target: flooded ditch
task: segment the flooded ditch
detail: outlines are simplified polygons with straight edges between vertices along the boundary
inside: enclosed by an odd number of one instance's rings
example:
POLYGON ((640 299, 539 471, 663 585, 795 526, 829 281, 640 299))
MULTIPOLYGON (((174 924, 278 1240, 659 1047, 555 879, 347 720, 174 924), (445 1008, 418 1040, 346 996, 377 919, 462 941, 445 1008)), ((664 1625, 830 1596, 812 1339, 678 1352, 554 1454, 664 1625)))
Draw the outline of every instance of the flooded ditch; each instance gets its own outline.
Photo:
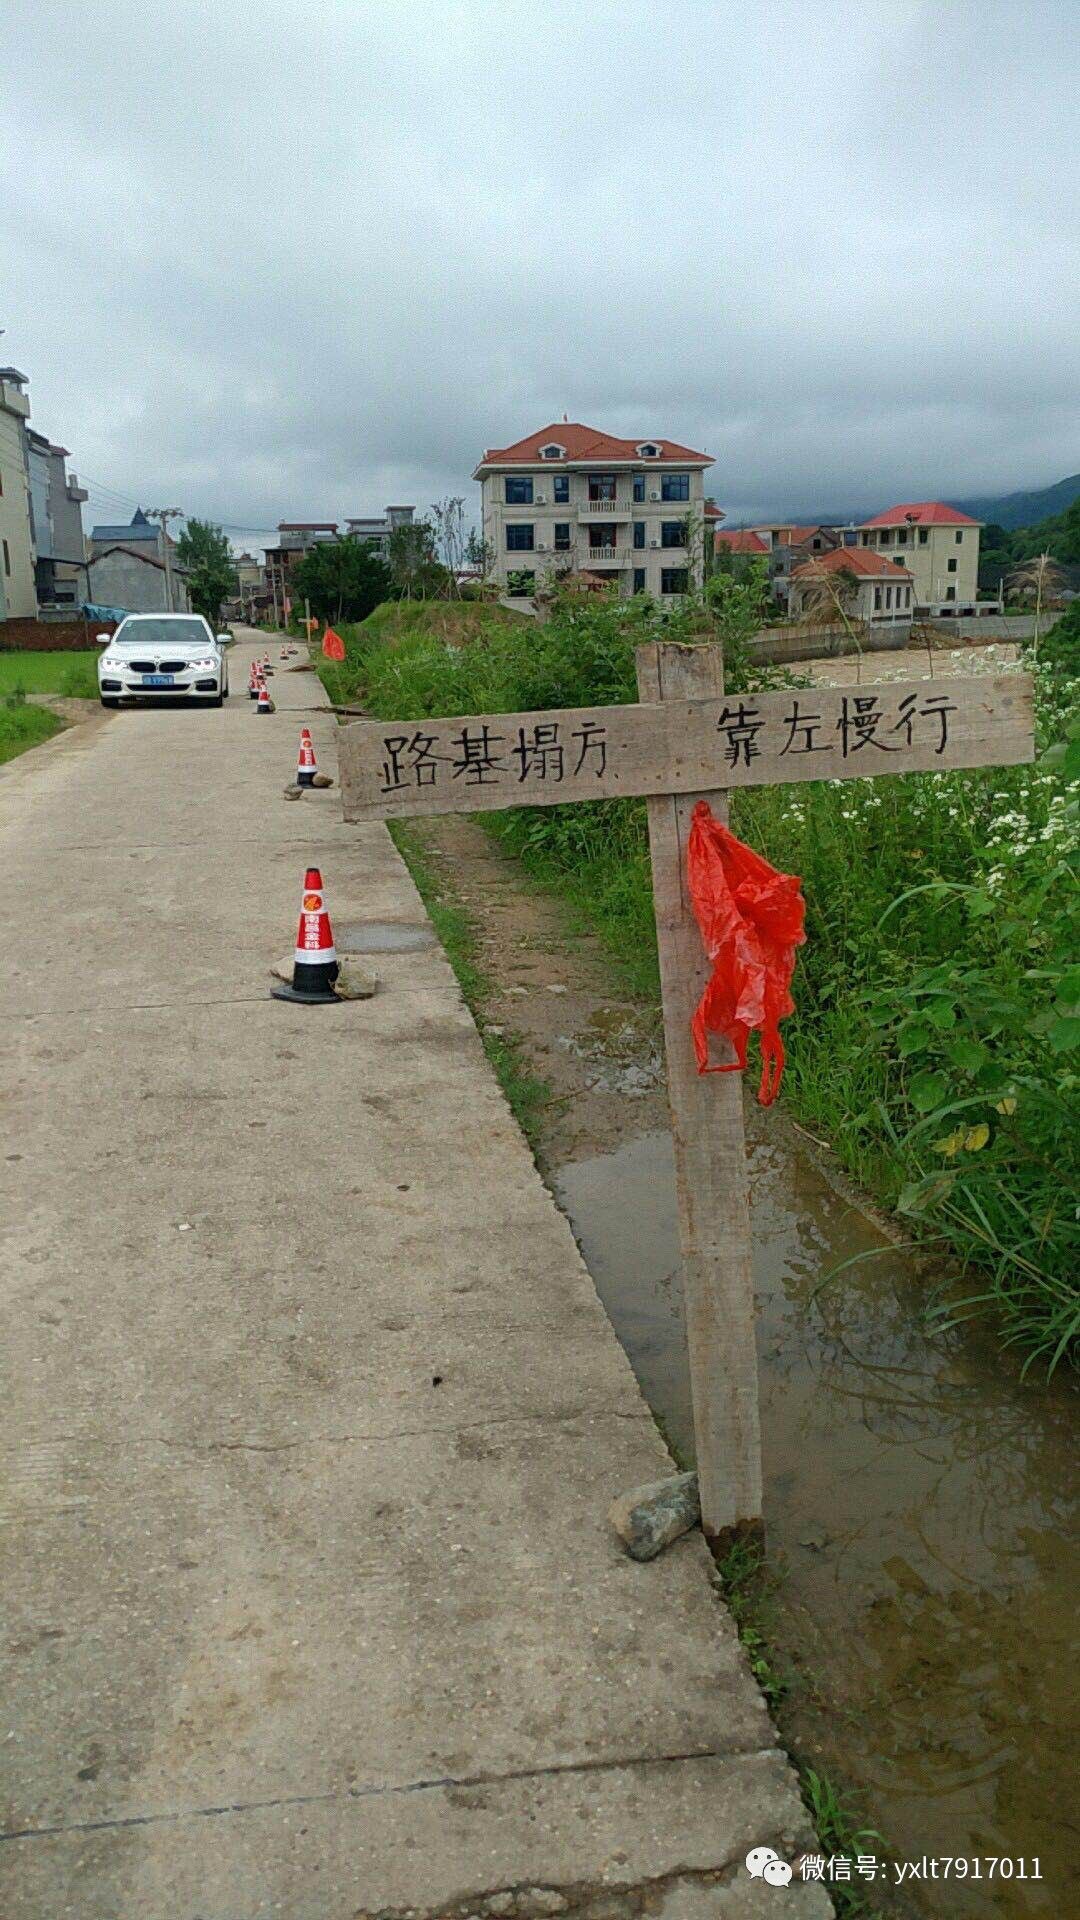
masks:
MULTIPOLYGON (((1080 1909, 1076 1885, 1074 1600, 1080 1557, 1069 1530, 1076 1497, 1071 1441, 1077 1400, 1067 1383, 1028 1377, 980 1330, 929 1335, 925 1323, 926 1283, 868 1215, 832 1182, 783 1116, 748 1107, 768 1549, 777 1577, 768 1624, 777 1664, 793 1681, 777 1713, 784 1739, 803 1758, 856 1790, 867 1825, 880 1828, 897 1859, 1008 1856, 1044 1878, 917 1884, 895 1910, 867 1885, 867 1910, 962 1916, 1060 1915, 1080 1909), (829 1282, 829 1271, 855 1254, 873 1255, 829 1282)), ((549 1084, 538 1152, 544 1174, 571 1222, 608 1313, 672 1445, 689 1460, 694 1446, 683 1333, 673 1167, 657 1035, 649 1019, 619 1001, 608 962, 591 936, 567 928, 566 910, 537 892, 474 822, 445 819, 422 830, 427 860, 476 919, 484 971, 493 985, 486 1018, 522 1038, 526 1058, 549 1084)))

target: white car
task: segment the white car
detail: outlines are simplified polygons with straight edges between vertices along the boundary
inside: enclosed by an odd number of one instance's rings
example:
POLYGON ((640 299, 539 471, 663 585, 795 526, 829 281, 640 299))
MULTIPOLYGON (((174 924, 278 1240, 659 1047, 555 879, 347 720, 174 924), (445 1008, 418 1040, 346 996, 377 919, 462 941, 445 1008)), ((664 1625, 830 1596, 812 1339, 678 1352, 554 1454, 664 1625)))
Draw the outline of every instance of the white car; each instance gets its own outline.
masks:
POLYGON ((113 707, 141 697, 180 696, 220 707, 229 690, 226 647, 232 637, 222 634, 215 636, 206 619, 195 614, 128 614, 111 637, 100 633, 96 637, 103 650, 98 662, 99 695, 104 706, 113 707))

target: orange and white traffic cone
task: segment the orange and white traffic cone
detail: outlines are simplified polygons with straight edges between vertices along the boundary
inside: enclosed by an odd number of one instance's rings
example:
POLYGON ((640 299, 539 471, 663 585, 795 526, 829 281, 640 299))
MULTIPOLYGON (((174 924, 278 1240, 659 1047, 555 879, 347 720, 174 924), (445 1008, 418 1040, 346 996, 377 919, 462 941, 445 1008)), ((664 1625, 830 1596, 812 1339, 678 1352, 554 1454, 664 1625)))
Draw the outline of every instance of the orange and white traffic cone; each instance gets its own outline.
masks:
POLYGON ((272 676, 273 669, 270 663, 270 656, 268 648, 264 653, 261 665, 261 670, 264 676, 272 676))
POLYGON ((332 987, 339 973, 330 919, 325 905, 321 872, 316 868, 306 869, 295 951, 292 983, 271 988, 272 997, 305 1004, 335 1003, 338 999, 332 987))
POLYGON ((253 659, 250 667, 248 692, 250 700, 256 700, 258 696, 259 678, 259 672, 257 662, 253 659))
POLYGON ((305 726, 301 729, 296 778, 296 784, 303 787, 312 787, 317 771, 317 763, 309 728, 305 726))
POLYGON ((257 704, 256 711, 257 715, 269 715, 275 710, 264 679, 260 679, 258 690, 257 704))

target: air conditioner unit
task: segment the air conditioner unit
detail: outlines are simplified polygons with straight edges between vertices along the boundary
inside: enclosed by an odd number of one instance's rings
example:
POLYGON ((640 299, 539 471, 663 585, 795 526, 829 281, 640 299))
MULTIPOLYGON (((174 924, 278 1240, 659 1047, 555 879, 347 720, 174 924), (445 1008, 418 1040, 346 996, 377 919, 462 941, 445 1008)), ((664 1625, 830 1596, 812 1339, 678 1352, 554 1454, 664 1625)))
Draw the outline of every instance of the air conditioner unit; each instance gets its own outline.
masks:
POLYGON ((544 552, 548 551, 547 543, 541 541, 537 543, 537 551, 544 552))
POLYGON ((546 495, 542 493, 537 493, 535 496, 535 504, 547 505, 547 500, 546 495))
POLYGON ((660 490, 651 490, 649 497, 652 502, 659 502, 661 498, 660 490))
POLYGON ((654 549, 659 548, 660 544, 659 540, 655 539, 650 540, 650 547, 654 549))

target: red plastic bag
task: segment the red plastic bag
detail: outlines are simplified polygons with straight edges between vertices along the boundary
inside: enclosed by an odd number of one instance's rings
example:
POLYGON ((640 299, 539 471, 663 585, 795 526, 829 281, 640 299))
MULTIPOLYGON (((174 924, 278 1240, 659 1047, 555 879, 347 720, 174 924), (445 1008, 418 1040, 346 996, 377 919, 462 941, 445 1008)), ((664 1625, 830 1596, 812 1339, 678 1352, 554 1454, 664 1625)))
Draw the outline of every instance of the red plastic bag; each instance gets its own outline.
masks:
POLYGON ((795 1009, 790 989, 797 947, 805 941, 805 908, 799 877, 779 873, 715 819, 705 800, 694 806, 687 851, 687 875, 691 903, 713 971, 694 1016, 692 1030, 699 1073, 745 1070, 749 1032, 761 1031, 762 1075, 758 1096, 761 1105, 772 1105, 780 1088, 785 1058, 778 1022, 795 1009), (709 1032, 725 1035, 736 1053, 733 1063, 709 1064, 709 1032))
POLYGON ((340 636, 327 624, 322 645, 323 656, 340 662, 346 658, 346 651, 344 643, 340 636))

